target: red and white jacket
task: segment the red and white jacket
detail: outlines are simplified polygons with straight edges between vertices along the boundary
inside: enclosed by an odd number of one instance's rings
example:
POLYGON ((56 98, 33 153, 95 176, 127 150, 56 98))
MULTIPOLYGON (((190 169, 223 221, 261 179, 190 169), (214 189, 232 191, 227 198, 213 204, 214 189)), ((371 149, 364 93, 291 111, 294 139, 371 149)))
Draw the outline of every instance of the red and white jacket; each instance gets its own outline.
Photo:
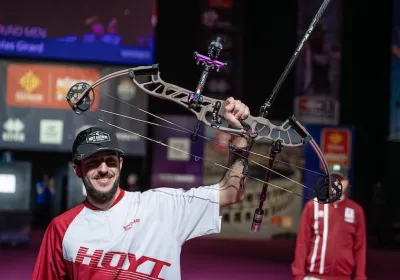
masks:
POLYGON ((87 280, 135 279, 142 280, 181 279, 180 272, 180 259, 181 247, 185 241, 197 237, 220 232, 221 224, 221 218, 219 214, 219 184, 211 186, 205 186, 188 190, 165 188, 152 189, 143 193, 137 192, 126 192, 122 190, 111 208, 106 211, 95 208, 86 201, 57 217, 51 222, 45 233, 32 277, 33 280, 87 280))
POLYGON ((292 274, 295 280, 302 280, 306 276, 310 276, 326 280, 366 280, 366 227, 364 211, 360 205, 348 198, 334 204, 320 204, 315 201, 310 201, 305 205, 300 222, 297 238, 295 257, 292 267, 292 274))

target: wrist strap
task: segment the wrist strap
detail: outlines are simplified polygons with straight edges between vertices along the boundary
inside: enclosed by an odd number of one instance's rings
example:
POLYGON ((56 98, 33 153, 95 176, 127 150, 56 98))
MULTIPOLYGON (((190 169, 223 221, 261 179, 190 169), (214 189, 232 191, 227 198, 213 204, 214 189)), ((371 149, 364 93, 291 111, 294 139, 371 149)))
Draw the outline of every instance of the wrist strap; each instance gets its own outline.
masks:
POLYGON ((246 176, 248 175, 248 158, 250 154, 250 151, 253 145, 254 141, 254 139, 248 136, 247 141, 247 146, 243 148, 241 148, 234 146, 230 141, 229 144, 229 149, 231 153, 231 159, 234 161, 231 161, 232 163, 237 160, 238 160, 243 164, 244 168, 242 174, 246 176))

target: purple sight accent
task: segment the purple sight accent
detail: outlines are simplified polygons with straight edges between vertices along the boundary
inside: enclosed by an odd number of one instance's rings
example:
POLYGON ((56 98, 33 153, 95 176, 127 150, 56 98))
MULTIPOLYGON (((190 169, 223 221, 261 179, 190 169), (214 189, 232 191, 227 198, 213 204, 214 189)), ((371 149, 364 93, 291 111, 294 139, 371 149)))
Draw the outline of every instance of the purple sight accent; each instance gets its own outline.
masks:
POLYGON ((194 98, 195 100, 195 96, 192 92, 189 96, 188 100, 189 102, 193 100, 194 98))
POLYGON ((196 55, 195 53, 195 58, 200 61, 204 62, 208 64, 212 64, 217 67, 220 68, 226 65, 222 62, 217 60, 212 60, 208 57, 197 53, 196 55))

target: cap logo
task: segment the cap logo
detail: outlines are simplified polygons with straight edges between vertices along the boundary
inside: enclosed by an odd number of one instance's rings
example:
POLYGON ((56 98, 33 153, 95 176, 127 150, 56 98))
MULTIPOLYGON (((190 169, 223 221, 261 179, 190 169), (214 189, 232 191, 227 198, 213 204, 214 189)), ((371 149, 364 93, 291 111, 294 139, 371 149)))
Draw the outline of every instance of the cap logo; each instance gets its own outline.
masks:
POLYGON ((106 133, 102 131, 96 131, 94 132, 93 132, 86 137, 86 143, 98 143, 107 142, 111 141, 110 138, 109 134, 106 133))

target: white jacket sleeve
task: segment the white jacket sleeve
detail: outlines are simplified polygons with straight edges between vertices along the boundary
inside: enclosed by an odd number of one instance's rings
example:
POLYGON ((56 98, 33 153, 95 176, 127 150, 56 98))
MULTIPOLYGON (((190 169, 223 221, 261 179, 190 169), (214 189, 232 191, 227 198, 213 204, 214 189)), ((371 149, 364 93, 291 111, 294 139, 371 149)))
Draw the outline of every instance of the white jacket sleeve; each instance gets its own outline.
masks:
POLYGON ((151 190, 156 197, 159 210, 164 223, 168 223, 171 227, 173 233, 181 244, 190 239, 201 236, 217 233, 219 233, 221 228, 221 222, 219 198, 219 184, 204 186, 187 190, 170 188, 159 188, 151 190))

